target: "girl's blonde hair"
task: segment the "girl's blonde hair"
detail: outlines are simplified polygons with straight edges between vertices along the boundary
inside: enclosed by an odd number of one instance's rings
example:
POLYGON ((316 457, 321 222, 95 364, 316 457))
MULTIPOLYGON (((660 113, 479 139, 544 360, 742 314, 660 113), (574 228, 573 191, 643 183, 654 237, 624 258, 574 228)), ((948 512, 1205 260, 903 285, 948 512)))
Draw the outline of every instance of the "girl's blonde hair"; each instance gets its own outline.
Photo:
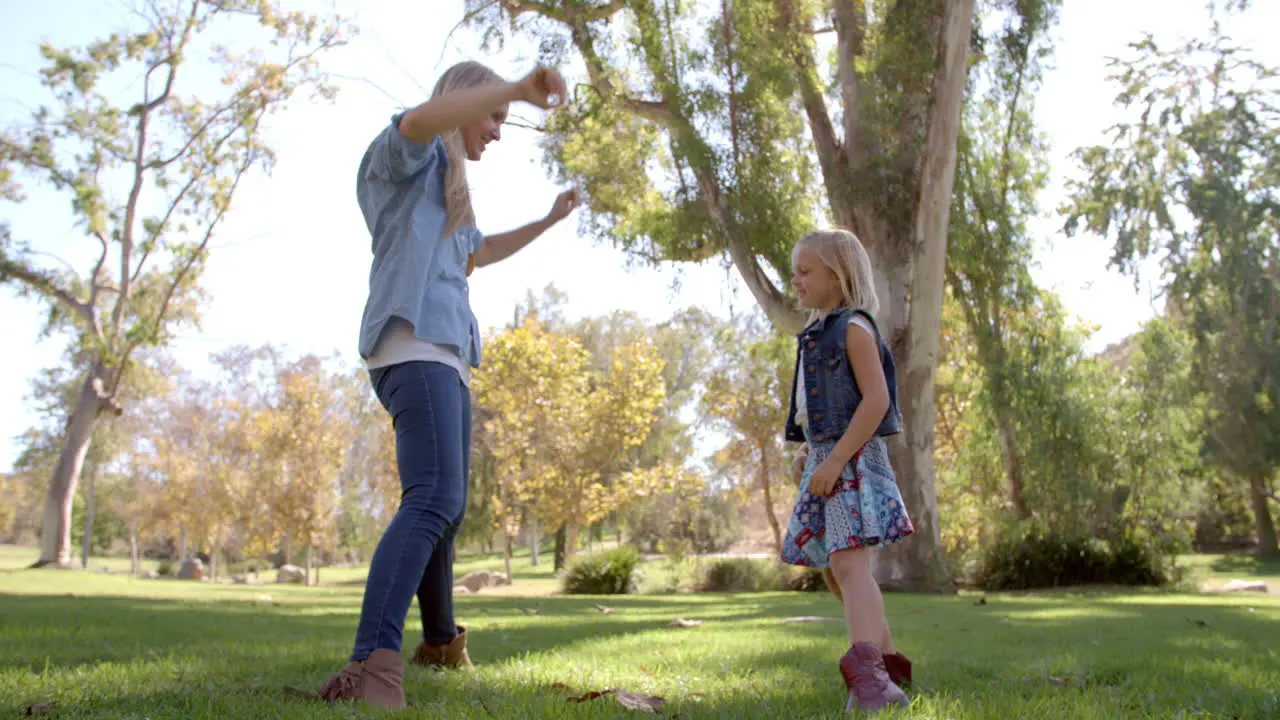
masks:
POLYGON ((846 229, 831 229, 811 232, 800 239, 793 250, 792 260, 794 265, 796 256, 802 247, 808 247, 815 250, 822 263, 836 275, 841 289, 843 302, 848 308, 864 310, 874 318, 878 315, 879 304, 875 289, 874 273, 868 253, 856 235, 846 229))
MULTIPOLYGON (((447 217, 445 236, 449 236, 460 226, 475 226, 475 220, 466 175, 465 160, 466 160, 461 127, 442 137, 448 160, 445 175, 445 202, 447 217)), ((433 99, 456 90, 503 82, 502 77, 483 64, 471 61, 463 61, 448 68, 438 80, 431 95, 433 99)))

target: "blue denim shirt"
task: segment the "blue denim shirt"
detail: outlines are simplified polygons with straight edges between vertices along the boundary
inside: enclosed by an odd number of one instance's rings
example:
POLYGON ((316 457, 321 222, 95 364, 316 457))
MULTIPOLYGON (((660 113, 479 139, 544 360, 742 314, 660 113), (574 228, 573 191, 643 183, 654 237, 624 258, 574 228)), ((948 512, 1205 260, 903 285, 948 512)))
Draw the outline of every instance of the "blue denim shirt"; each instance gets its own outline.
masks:
POLYGON ((888 436, 902 432, 902 419, 897 400, 896 371, 890 347, 880 334, 874 319, 865 311, 840 308, 813 322, 798 334, 797 364, 804 362, 804 377, 809 426, 803 431, 795 421, 797 388, 794 379, 784 439, 791 441, 836 442, 847 430, 862 398, 848 360, 847 331, 850 319, 857 313, 868 319, 876 332, 881 361, 889 393, 889 407, 875 434, 879 436, 888 436))
POLYGON ((467 272, 468 255, 477 251, 485 237, 476 227, 460 226, 448 237, 443 237, 447 221, 444 193, 444 174, 448 161, 443 142, 439 137, 422 144, 407 139, 398 131, 399 114, 370 144, 360 164, 356 187, 358 202, 372 238, 373 258, 369 278, 369 293, 360 328, 359 351, 362 358, 370 357, 388 320, 397 315, 413 325, 417 338, 455 351, 473 367, 480 367, 481 354, 479 326, 470 306, 467 272))

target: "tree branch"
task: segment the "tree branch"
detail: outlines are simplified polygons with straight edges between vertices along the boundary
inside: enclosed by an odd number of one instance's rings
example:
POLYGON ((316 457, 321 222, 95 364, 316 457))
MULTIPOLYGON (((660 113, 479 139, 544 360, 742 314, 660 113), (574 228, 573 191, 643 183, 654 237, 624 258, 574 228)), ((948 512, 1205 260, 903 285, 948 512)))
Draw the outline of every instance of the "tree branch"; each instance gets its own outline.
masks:
POLYGON ((866 151, 859 129, 860 118, 861 89, 856 67, 856 58, 862 54, 867 21, 864 0, 837 0, 834 4, 834 19, 837 36, 837 65, 844 111, 843 120, 846 158, 851 168, 860 168, 865 161, 866 151))
POLYGON ((87 304, 77 299, 71 292, 60 286, 52 275, 23 265, 0 255, 0 280, 14 279, 24 284, 31 290, 54 300, 81 317, 92 326, 94 322, 92 310, 87 304))
MULTIPOLYGON (((845 180, 843 169, 847 161, 834 128, 819 79, 812 40, 799 33, 802 22, 794 16, 794 5, 788 0, 779 4, 779 23, 791 41, 790 53, 795 66, 802 100, 822 172, 829 206, 835 215, 837 224, 857 232, 856 219, 850 214, 850 205, 838 196, 845 180)), ((802 25, 811 26, 812 22, 806 19, 802 25)), ((836 2, 838 7, 846 2, 836 2)))

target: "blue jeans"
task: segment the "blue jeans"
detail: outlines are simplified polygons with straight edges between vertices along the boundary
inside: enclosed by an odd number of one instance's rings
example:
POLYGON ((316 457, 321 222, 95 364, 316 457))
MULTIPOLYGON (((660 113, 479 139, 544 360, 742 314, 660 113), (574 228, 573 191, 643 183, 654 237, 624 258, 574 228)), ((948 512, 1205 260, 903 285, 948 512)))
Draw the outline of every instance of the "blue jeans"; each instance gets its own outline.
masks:
POLYGON ((419 600, 425 642, 435 645, 448 643, 458 635, 453 613, 453 540, 465 513, 470 463, 471 421, 471 396, 454 369, 440 363, 412 362, 371 370, 370 375, 377 397, 392 417, 396 439, 396 454, 402 493, 400 506, 375 550, 368 575, 352 660, 362 660, 378 649, 401 651, 403 629, 414 594, 419 600))

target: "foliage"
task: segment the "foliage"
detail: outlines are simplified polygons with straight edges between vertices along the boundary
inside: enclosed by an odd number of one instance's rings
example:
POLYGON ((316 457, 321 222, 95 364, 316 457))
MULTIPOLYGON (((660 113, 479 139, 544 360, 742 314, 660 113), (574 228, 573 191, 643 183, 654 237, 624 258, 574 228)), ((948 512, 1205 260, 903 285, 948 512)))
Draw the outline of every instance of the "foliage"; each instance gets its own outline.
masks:
POLYGON ((787 475, 790 464, 782 442, 782 431, 787 416, 794 363, 794 341, 762 327, 757 318, 749 318, 720 331, 716 341, 721 351, 711 367, 701 402, 702 411, 715 429, 728 436, 728 441, 715 454, 714 461, 723 477, 738 490, 742 499, 755 496, 763 507, 771 529, 776 551, 781 551, 782 529, 775 507, 778 490, 789 487, 787 475))
POLYGON ((628 594, 636 591, 639 581, 639 574, 637 569, 640 559, 638 551, 633 546, 621 546, 613 549, 580 557, 574 560, 564 575, 562 581, 562 589, 565 594, 628 594))
POLYGON ((1135 539, 1126 537, 1109 542, 1081 535, 1063 534, 1033 522, 1013 526, 986 549, 976 584, 989 591, 1022 590, 1094 584, 1129 585, 1160 585, 1172 580, 1162 555, 1135 539))
POLYGON ((720 558, 712 561, 704 567, 699 585, 700 590, 706 592, 762 592, 791 589, 792 578, 790 568, 775 561, 746 558, 720 558))
POLYGON ((1215 22, 1207 36, 1170 49, 1160 48, 1150 36, 1132 45, 1133 57, 1113 60, 1113 80, 1119 87, 1116 103, 1131 115, 1111 129, 1111 143, 1080 150, 1077 155, 1087 177, 1072 183, 1066 229, 1096 232, 1115 241, 1111 264, 1136 277, 1142 260, 1155 257, 1162 265, 1169 308, 1195 339, 1194 379, 1209 392, 1206 448, 1216 463, 1250 489, 1259 545, 1264 552, 1279 552, 1268 500, 1278 497, 1270 487, 1280 463, 1280 279, 1275 271, 1280 263, 1280 170, 1280 71, 1265 66, 1223 36, 1215 22))
POLYGON ((122 413, 121 390, 139 349, 164 346, 177 326, 195 320, 200 277, 213 237, 224 221, 240 183, 254 169, 269 171, 274 157, 263 137, 267 119, 302 91, 333 97, 317 58, 342 43, 350 29, 306 13, 285 11, 272 2, 253 0, 175 2, 158 0, 140 5, 131 25, 80 48, 58 48, 43 42, 41 81, 53 101, 34 110, 30 123, 0 135, 0 199, 23 202, 26 181, 52 190, 69 200, 69 215, 90 245, 93 263, 82 273, 65 261, 50 266, 49 237, 32 243, 23 238, 39 231, 0 224, 0 282, 14 284, 20 294, 44 299, 49 309, 45 333, 68 332, 81 386, 71 404, 46 503, 41 563, 67 564, 71 509, 84 457, 102 412, 122 413), (204 83, 198 94, 183 94, 210 64, 219 82, 204 83), (220 42, 229 35, 247 44, 220 42))

